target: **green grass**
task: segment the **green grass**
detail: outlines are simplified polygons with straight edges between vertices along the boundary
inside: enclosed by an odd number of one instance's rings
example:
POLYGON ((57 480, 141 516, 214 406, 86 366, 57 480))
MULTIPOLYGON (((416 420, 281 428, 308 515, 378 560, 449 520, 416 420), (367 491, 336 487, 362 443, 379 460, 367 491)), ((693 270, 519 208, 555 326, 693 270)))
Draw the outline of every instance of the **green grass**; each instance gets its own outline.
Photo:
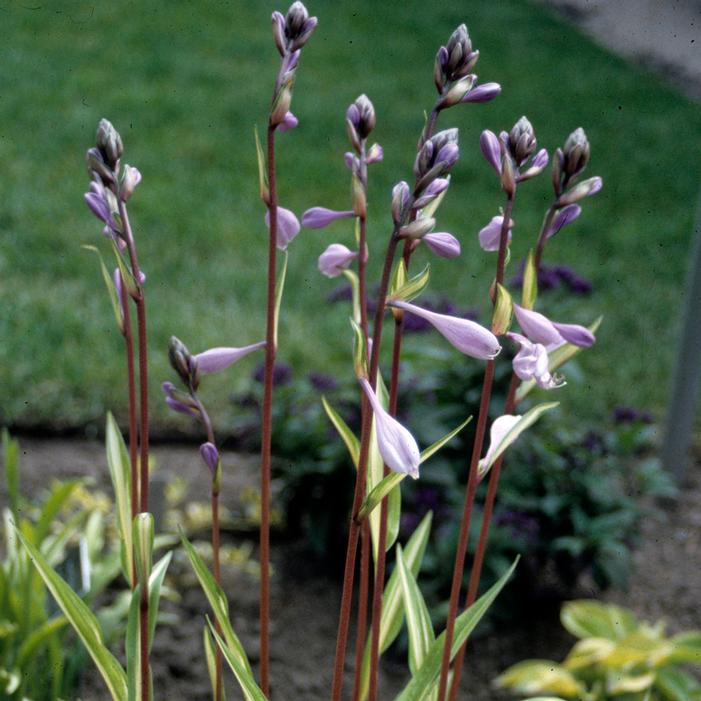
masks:
MULTIPOLYGON (((94 258, 79 245, 100 241, 100 226, 81 201, 88 181, 83 159, 100 117, 109 117, 124 136, 126 162, 139 167, 145 177, 129 208, 147 281, 154 419, 163 427, 168 420, 157 386, 170 376, 165 351, 168 337, 175 333, 195 352, 214 345, 244 345, 263 338, 266 233, 257 189, 253 124, 263 125, 278 60, 269 29, 270 4, 172 1, 168 3, 60 3, 6 6, 1 13, 5 38, 0 49, 0 419, 16 426, 70 427, 102 423, 107 407, 124 416, 122 348, 94 258)), ((416 138, 435 95, 431 77, 434 53, 459 21, 466 21, 481 56, 477 73, 503 85, 503 96, 493 103, 449 110, 439 124, 460 126, 462 155, 439 220, 439 229, 453 232, 464 244, 459 261, 434 261, 433 292, 451 295, 461 307, 486 306, 485 294, 494 260, 476 245, 476 234, 503 202, 497 182, 477 149, 480 130, 508 128, 524 113, 533 121, 540 144, 554 150, 575 126, 585 126, 594 149, 588 173, 603 175, 605 190, 587 203, 580 221, 554 239, 547 260, 571 265, 595 282, 593 297, 560 300, 555 310, 559 319, 584 322, 606 315, 596 348, 581 356, 582 379, 559 394, 569 411, 592 417, 620 402, 661 409, 666 399, 683 291, 682 285, 698 185, 701 126, 696 107, 647 74, 606 53, 538 7, 521 2, 445 3, 434 10, 421 3, 330 2, 309 2, 320 23, 302 58, 292 106, 301 126, 279 139, 280 204, 300 213, 311 205, 348 208, 349 185, 341 154, 347 149, 343 121, 345 107, 362 91, 374 101, 379 119, 375 137, 385 148, 385 162, 371 170, 370 233, 375 274, 388 232, 390 188, 399 179, 410 179, 416 138)), ((327 231, 303 231, 292 246, 279 356, 302 374, 309 369, 350 374, 350 335, 344 310, 323 301, 334 284, 318 274, 315 259, 329 242, 352 240, 347 221, 327 231)), ((514 262, 531 246, 551 191, 547 175, 520 188, 515 213, 514 262)), ((257 360, 247 359, 239 368, 209 382, 206 393, 221 418, 231 389, 244 383, 257 360)), ((544 296, 541 309, 551 311, 555 304, 544 296)))

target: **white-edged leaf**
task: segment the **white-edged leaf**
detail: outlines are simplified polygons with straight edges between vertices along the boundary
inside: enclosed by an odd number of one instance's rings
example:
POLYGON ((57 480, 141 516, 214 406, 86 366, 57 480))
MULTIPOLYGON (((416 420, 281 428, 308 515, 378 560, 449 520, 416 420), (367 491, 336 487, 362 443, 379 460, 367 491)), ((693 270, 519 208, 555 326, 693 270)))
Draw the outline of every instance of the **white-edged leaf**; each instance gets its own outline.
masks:
MULTIPOLYGON (((396 697, 396 701, 423 701, 438 682, 445 640, 445 630, 430 647, 422 664, 403 691, 396 697)), ((513 572, 518 562, 518 557, 511 567, 490 589, 471 606, 456 618, 455 622, 454 637, 451 648, 450 659, 452 660, 503 588, 513 572)))
POLYGON ((169 565, 172 558, 172 552, 169 552, 161 558, 152 569, 149 579, 149 646, 152 646, 157 619, 162 585, 169 565))
POLYGON ((131 512, 131 470, 128 452, 119 428, 112 414, 108 412, 106 426, 106 452, 110 475, 115 495, 118 528, 120 536, 123 560, 125 570, 124 575, 130 584, 134 582, 135 574, 131 512))
POLYGON ((366 497, 361 506, 359 513, 359 518, 366 518, 371 515, 376 508, 381 502, 392 490, 400 484, 407 475, 403 473, 391 472, 379 482, 366 497))
POLYGON ((105 284, 118 328, 123 332, 124 326, 121 304, 114 282, 105 264, 101 254, 97 247, 90 245, 82 245, 83 249, 94 252, 98 257, 102 275, 105 284))
POLYGON ((361 320, 359 284, 359 279, 357 274, 352 270, 348 269, 344 269, 343 274, 350 283, 352 292, 352 312, 354 321, 360 326, 361 320))
POLYGON ((428 284, 430 279, 430 264, 427 263, 423 270, 408 280, 392 294, 390 299, 393 301, 400 301, 409 302, 416 298, 424 291, 428 284))
POLYGON ((275 292, 274 321, 274 346, 277 347, 278 341, 278 328, 280 312, 286 278, 287 268, 289 255, 287 250, 282 252, 282 262, 276 283, 275 292))
POLYGON ((126 674, 117 660, 111 653, 104 643, 102 633, 98 621, 86 605, 61 577, 50 566, 36 547, 32 544, 18 531, 18 536, 47 587, 86 648, 107 686, 113 701, 127 701, 127 685, 126 674))
POLYGON ((397 549, 397 566, 401 583, 409 642, 409 666, 411 673, 415 674, 422 664, 435 638, 429 613, 416 581, 404 560, 402 548, 398 544, 397 549))
POLYGON ((267 203, 269 199, 269 192, 267 174, 267 168, 266 159, 260 140, 257 127, 254 127, 254 134, 257 160, 259 181, 259 190, 261 199, 267 203))

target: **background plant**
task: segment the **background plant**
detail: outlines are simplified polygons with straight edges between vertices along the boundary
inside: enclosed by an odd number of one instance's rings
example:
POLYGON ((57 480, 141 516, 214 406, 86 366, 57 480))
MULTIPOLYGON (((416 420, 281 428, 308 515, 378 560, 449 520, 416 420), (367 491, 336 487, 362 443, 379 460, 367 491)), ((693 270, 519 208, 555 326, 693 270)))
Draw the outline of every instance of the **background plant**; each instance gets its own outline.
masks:
POLYGON ((669 637, 664 634, 665 623, 660 621, 653 625, 638 621, 631 611, 621 607, 590 600, 581 600, 564 604, 561 614, 562 625, 579 640, 562 663, 545 660, 525 660, 507 669, 495 682, 497 686, 511 689, 520 694, 552 694, 563 698, 584 701, 697 701, 701 696, 701 683, 684 668, 689 665, 701 665, 701 632, 688 631, 669 637))

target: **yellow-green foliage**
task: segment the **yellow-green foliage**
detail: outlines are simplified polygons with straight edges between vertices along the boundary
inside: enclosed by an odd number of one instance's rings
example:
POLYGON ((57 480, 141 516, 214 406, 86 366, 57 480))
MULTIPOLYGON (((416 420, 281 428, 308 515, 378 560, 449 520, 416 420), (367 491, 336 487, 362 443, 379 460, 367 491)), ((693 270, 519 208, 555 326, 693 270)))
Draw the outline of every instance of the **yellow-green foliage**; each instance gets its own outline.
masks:
POLYGON ((662 621, 652 625, 638 621, 630 611, 614 605, 587 600, 565 603, 561 613, 561 622, 566 629, 579 639, 562 663, 545 660, 525 660, 507 669, 495 682, 497 686, 511 689, 520 694, 551 694, 567 699, 587 701, 701 701, 701 683, 680 667, 685 664, 701 665, 701 632, 693 631, 666 638, 662 621))

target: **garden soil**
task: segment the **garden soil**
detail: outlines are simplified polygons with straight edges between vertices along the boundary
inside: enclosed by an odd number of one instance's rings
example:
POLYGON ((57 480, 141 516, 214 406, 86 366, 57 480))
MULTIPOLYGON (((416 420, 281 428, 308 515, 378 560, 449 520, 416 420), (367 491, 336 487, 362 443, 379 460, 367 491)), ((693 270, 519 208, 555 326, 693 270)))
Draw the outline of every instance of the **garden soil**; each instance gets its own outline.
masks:
MULTIPOLYGON (((285 541, 282 531, 273 538, 272 555, 273 570, 271 600, 271 684, 273 697, 282 701, 318 701, 329 696, 340 590, 338 581, 321 572, 318 564, 308 567, 301 552, 304 544, 285 541)), ((635 570, 629 591, 604 593, 603 598, 629 606, 644 620, 667 619, 669 632, 701 627, 701 610, 698 604, 701 581, 701 464, 694 466, 677 502, 664 506, 661 519, 648 519, 642 525, 642 544, 634 558, 635 570)), ((169 582, 180 595, 180 601, 164 601, 163 609, 177 617, 177 621, 158 628, 152 655, 156 698, 171 701, 205 701, 211 698, 202 648, 202 629, 207 605, 181 552, 171 566, 169 582)), ((496 631, 477 631, 466 659, 462 698, 478 701, 499 701, 508 697, 491 688, 491 680, 508 665, 526 657, 562 659, 573 641, 559 626, 556 607, 524 614, 523 620, 496 631)), ((251 508, 245 496, 257 486, 256 459, 224 452, 223 504, 238 518, 236 527, 226 531, 224 541, 241 552, 250 551, 250 557, 224 568, 224 587, 230 600, 233 624, 256 667, 257 663, 258 614, 255 530, 246 528, 242 514, 251 508)), ((21 439, 22 493, 37 494, 54 478, 87 477, 94 487, 110 491, 104 450, 99 442, 27 439, 21 439)), ((187 483, 188 500, 207 502, 209 477, 193 446, 155 447, 153 453, 156 465, 157 484, 187 483)), ((406 681, 405 661, 397 653, 386 655, 382 669, 380 699, 393 699, 406 681)), ((98 675, 87 673, 79 699, 97 701, 107 697, 98 675)), ((228 699, 241 699, 231 674, 227 674, 228 699)), ((576 596, 601 596, 583 581, 576 596)), ((347 667, 349 678, 353 662, 349 655, 347 667)))

